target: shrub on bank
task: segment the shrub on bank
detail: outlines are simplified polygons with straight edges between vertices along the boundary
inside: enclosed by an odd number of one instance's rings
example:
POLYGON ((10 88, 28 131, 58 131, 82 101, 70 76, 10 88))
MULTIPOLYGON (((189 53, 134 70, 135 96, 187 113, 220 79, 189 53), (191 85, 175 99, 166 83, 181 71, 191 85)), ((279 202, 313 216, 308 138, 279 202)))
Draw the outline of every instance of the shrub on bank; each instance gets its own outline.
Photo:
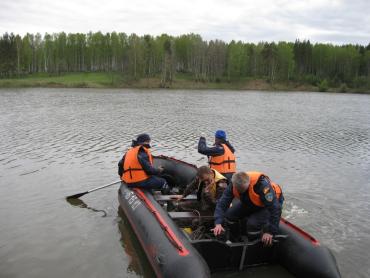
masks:
POLYGON ((318 87, 320 92, 326 92, 328 89, 328 81, 325 79, 324 79, 319 83, 318 87))

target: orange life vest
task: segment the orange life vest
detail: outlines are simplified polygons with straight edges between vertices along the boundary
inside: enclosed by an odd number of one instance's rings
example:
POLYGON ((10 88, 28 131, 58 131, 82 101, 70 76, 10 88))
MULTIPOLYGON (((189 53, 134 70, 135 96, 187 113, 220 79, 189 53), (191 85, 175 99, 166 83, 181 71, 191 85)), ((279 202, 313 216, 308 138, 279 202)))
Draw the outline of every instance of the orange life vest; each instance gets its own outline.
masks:
POLYGON ((141 148, 146 152, 149 158, 149 161, 152 166, 153 164, 153 159, 151 153, 149 149, 145 147, 140 145, 132 148, 128 150, 125 156, 123 167, 123 174, 121 178, 125 183, 134 183, 143 181, 149 178, 149 177, 143 169, 138 159, 138 153, 141 148))
MULTIPOLYGON (((260 207, 264 207, 264 205, 260 198, 260 196, 255 192, 254 188, 257 183, 259 179, 262 175, 266 177, 270 182, 271 186, 273 189, 276 195, 277 199, 279 199, 282 193, 281 187, 277 184, 271 181, 268 176, 260 172, 246 172, 250 179, 250 181, 248 189, 248 193, 249 197, 253 204, 260 207)), ((233 195, 238 199, 240 199, 240 194, 233 185, 233 195)))
POLYGON ((224 153, 223 155, 215 156, 211 156, 209 163, 211 168, 216 170, 222 174, 227 173, 235 173, 236 171, 236 163, 235 156, 226 144, 222 144, 222 145, 224 149, 224 153))

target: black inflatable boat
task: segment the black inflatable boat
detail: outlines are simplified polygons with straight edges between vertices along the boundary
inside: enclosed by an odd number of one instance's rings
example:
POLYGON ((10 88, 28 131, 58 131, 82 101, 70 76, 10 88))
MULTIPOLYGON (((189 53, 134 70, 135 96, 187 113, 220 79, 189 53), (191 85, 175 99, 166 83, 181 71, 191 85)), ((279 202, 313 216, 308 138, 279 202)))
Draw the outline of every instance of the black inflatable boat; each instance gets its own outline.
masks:
MULTIPOLYGON (((244 229, 240 227, 241 223, 232 223, 227 227, 226 232, 222 238, 215 238, 210 230, 214 225, 212 215, 204 215, 200 212, 195 210, 183 211, 169 195, 163 195, 159 192, 151 193, 141 189, 130 189, 122 182, 119 191, 119 200, 120 206, 130 223, 157 277, 185 278, 210 277, 211 273, 234 270, 239 271, 247 268, 271 264, 279 264, 295 277, 311 277, 334 278, 341 277, 334 257, 328 248, 324 247, 310 235, 286 220, 281 219, 280 226, 280 233, 275 237, 273 246, 268 248, 262 246, 259 235, 253 236, 243 234, 244 229)), ((160 156, 154 158, 154 164, 164 166, 165 172, 164 176, 174 191, 182 192, 185 186, 193 180, 197 170, 196 166, 171 158, 160 156)), ((189 195, 187 199, 196 199, 196 196, 189 195)))

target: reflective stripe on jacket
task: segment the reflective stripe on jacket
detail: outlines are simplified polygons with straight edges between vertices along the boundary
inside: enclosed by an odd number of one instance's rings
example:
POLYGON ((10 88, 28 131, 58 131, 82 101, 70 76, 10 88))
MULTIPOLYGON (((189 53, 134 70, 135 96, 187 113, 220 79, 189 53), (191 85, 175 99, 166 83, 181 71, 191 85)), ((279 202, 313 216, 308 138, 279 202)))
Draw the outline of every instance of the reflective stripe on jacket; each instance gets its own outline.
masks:
POLYGON ((141 145, 140 146, 136 146, 128 150, 125 156, 123 167, 123 174, 121 178, 124 182, 129 183, 135 183, 143 181, 149 178, 149 176, 144 170, 138 158, 138 154, 141 148, 146 152, 149 158, 149 161, 152 166, 153 164, 153 159, 151 153, 149 149, 141 145))
POLYGON ((235 156, 226 144, 221 144, 224 149, 224 153, 223 155, 215 156, 211 156, 209 162, 211 168, 216 170, 222 174, 225 173, 235 173, 236 171, 236 161, 235 156))

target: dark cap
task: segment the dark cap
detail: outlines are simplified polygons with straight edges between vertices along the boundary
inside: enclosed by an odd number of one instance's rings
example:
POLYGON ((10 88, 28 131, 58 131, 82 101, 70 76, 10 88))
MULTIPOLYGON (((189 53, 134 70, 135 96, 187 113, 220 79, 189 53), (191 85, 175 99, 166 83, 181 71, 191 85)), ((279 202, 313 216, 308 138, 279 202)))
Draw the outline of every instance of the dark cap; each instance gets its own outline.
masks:
POLYGON ((150 136, 148 134, 144 133, 139 135, 138 134, 136 141, 138 144, 142 144, 143 143, 151 140, 150 136))

